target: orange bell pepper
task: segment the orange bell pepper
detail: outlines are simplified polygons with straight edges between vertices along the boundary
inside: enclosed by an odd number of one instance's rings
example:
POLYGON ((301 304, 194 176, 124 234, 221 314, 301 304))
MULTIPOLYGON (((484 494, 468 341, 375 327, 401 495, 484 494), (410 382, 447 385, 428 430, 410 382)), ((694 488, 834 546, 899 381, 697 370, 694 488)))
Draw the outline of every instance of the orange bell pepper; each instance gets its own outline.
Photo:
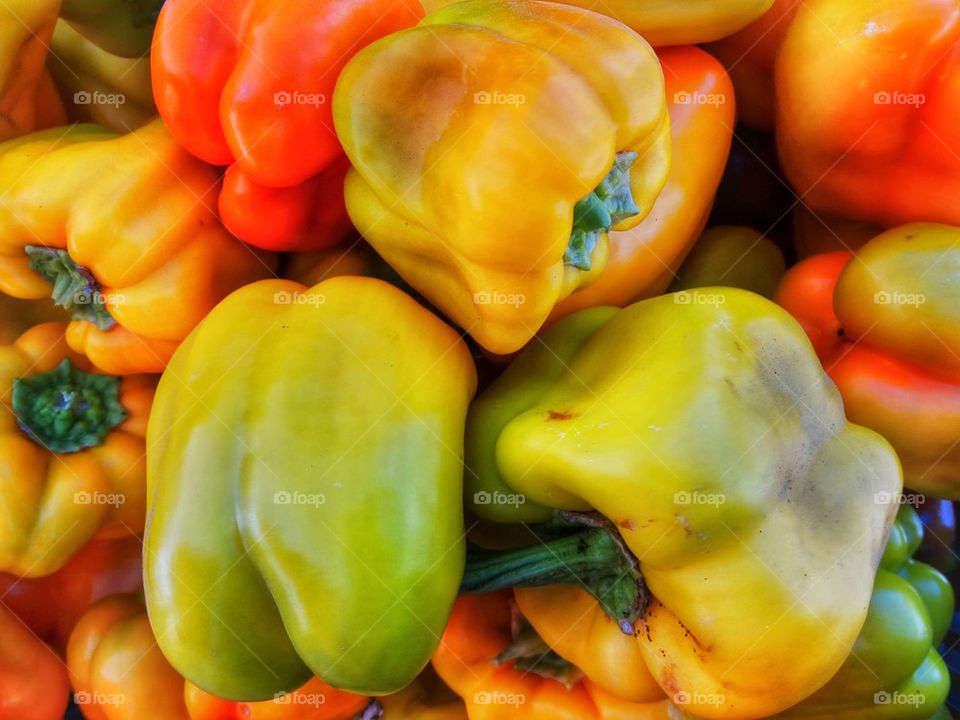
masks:
POLYGON ((51 649, 42 643, 16 615, 0 603, 0 718, 12 720, 61 720, 67 707, 70 687, 66 669, 63 663, 51 649))
POLYGON ((343 66, 360 49, 385 35, 416 24, 424 12, 416 0, 345 0, 317 3, 278 0, 167 0, 158 20, 151 55, 154 93, 159 110, 177 140, 194 155, 212 164, 228 166, 218 204, 227 228, 243 241, 272 250, 304 250, 320 248, 341 241, 352 230, 343 203, 342 185, 348 166, 333 128, 331 105, 334 86, 343 66))
POLYGON ((775 62, 775 80, 777 96, 776 132, 783 171, 795 189, 814 210, 891 226, 911 222, 941 222, 960 225, 960 127, 956 120, 960 107, 960 8, 954 0, 807 0, 799 3, 775 62))
POLYGON ((241 285, 272 275, 273 258, 245 247, 226 232, 206 198, 218 185, 217 173, 182 150, 159 120, 122 137, 88 124, 39 132, 0 144, 0 292, 32 300, 51 296, 74 315, 66 339, 73 349, 86 355, 100 369, 113 374, 161 371, 180 342, 219 300, 241 285))
POLYGON ((352 720, 371 704, 369 698, 335 689, 314 676, 301 687, 291 693, 278 693, 274 699, 260 702, 236 702, 218 698, 206 692, 189 682, 185 683, 184 696, 191 720, 352 720))
POLYGON ((506 720, 519 717, 533 720, 669 720, 668 702, 662 693, 647 702, 631 702, 615 695, 587 678, 573 679, 569 684, 537 673, 537 666, 543 672, 547 664, 544 657, 533 661, 533 670, 519 670, 515 660, 496 660, 512 645, 514 617, 511 608, 509 591, 485 595, 468 595, 458 599, 433 661, 436 672, 465 702, 470 720, 506 720))
POLYGON ((137 592, 142 586, 141 540, 135 537, 112 540, 92 540, 57 572, 40 578, 23 578, 0 572, 0 597, 3 605, 15 612, 34 634, 60 652, 65 652, 69 635, 78 620, 92 603, 114 593, 137 592))
POLYGON ((609 250, 605 269, 595 282, 575 292, 557 305, 549 319, 550 323, 580 309, 602 305, 626 306, 634 301, 662 293, 669 285, 677 268, 705 227, 728 154, 734 123, 734 94, 729 79, 719 62, 696 47, 676 47, 660 50, 658 54, 663 68, 672 133, 672 160, 665 185, 646 218, 630 230, 609 232, 609 250))
POLYGON ((167 662, 159 650, 149 624, 141 595, 111 595, 90 607, 77 624, 70 636, 66 655, 76 703, 87 720, 189 720, 183 696, 183 680, 167 662))
POLYGON ((776 299, 802 324, 825 367, 842 394, 848 418, 880 433, 893 445, 903 466, 905 486, 934 496, 960 499, 960 391, 960 316, 960 292, 955 279, 960 263, 960 227, 921 223, 897 227, 874 237, 855 254, 843 251, 812 256, 793 267, 781 282, 776 299))

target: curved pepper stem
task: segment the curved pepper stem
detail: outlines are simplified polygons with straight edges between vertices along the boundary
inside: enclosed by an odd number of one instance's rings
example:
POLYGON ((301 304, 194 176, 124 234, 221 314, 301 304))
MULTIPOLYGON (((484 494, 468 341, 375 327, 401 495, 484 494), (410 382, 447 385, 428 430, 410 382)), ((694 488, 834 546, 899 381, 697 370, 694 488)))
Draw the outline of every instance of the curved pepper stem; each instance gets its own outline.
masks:
POLYGON ((642 618, 650 599, 637 560, 626 547, 617 531, 606 521, 593 516, 576 513, 558 513, 558 521, 534 529, 542 539, 538 545, 507 551, 491 551, 472 546, 468 547, 465 575, 460 590, 460 594, 480 594, 507 588, 566 584, 579 585, 592 594, 625 634, 633 635, 635 623, 642 618), (557 536, 557 529, 581 526, 577 530, 557 536))
POLYGON ((108 330, 115 325, 115 321, 104 305, 99 284, 90 271, 86 268, 77 264, 65 250, 40 246, 28 245, 24 249, 29 258, 29 267, 40 275, 53 286, 52 295, 55 304, 66 309, 74 319, 91 321, 102 331, 108 330))
POLYGON ((573 226, 569 243, 564 255, 564 263, 588 272, 591 268, 591 258, 600 236, 621 221, 638 214, 640 210, 632 196, 630 170, 638 158, 637 152, 621 152, 616 155, 614 163, 609 173, 593 192, 575 205, 573 226))
POLYGON ((119 400, 119 377, 88 373, 75 368, 69 359, 64 359, 55 370, 14 380, 13 387, 12 405, 19 426, 34 442, 55 453, 70 453, 101 445, 109 433, 128 417, 119 400))

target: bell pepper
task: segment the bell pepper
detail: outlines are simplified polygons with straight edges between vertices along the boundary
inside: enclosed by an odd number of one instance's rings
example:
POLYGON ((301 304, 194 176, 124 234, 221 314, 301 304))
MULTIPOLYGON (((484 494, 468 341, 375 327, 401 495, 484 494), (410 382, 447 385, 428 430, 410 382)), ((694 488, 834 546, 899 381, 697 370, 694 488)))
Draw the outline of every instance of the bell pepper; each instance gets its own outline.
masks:
POLYGON ((87 720, 138 720, 142 718, 157 720, 190 720, 184 700, 183 681, 160 652, 150 627, 141 596, 120 594, 107 597, 92 605, 81 618, 70 635, 66 656, 74 692, 74 701, 87 720))
POLYGON ((62 18, 57 22, 51 43, 52 53, 47 62, 48 68, 60 90, 72 121, 93 122, 117 133, 125 133, 145 125, 157 115, 151 88, 149 58, 145 56, 130 59, 111 54, 89 39, 62 18))
POLYGON ((722 286, 739 288, 751 291, 772 299, 781 278, 786 270, 785 258, 779 248, 764 235, 749 227, 715 226, 707 230, 698 241, 680 268, 670 290, 676 292, 711 286, 722 286))
POLYGON ((878 434, 847 422, 838 392, 822 370, 801 327, 771 301, 739 289, 709 288, 642 301, 625 309, 595 308, 572 315, 547 330, 473 403, 466 423, 466 491, 470 510, 479 517, 505 522, 547 523, 541 543, 514 551, 473 552, 463 583, 464 592, 486 592, 502 587, 564 583, 586 585, 625 632, 636 635, 648 668, 669 697, 684 693, 692 713, 705 717, 756 718, 780 712, 825 684, 847 657, 866 615, 874 575, 902 485, 895 453, 878 434))
POLYGON ((34 131, 60 125, 66 121, 66 115, 52 79, 45 65, 49 45, 57 19, 57 10, 51 3, 34 0, 10 0, 0 5, 0 142, 34 131))
MULTIPOLYGON (((810 697, 775 717, 781 718, 830 718, 834 720, 876 718, 930 718, 935 709, 943 705, 950 684, 946 669, 935 649, 947 632, 953 612, 953 591, 947 579, 935 569, 911 558, 921 543, 924 529, 916 512, 909 505, 902 505, 891 533, 875 580, 867 618, 849 657, 829 683, 810 697)), ((573 585, 516 588, 516 600, 519 611, 552 650, 584 671, 593 682, 622 698, 643 699, 658 689, 646 669, 639 639, 622 634, 591 594, 573 585)), ((671 699, 681 711, 690 699, 679 693, 671 699)))
POLYGON ((798 0, 774 0, 769 10, 741 30, 709 45, 707 49, 719 59, 728 70, 736 91, 738 107, 738 120, 748 127, 769 132, 774 130, 776 93, 774 82, 774 67, 778 51, 789 29, 794 16, 801 4, 798 0))
POLYGON ((840 389, 849 418, 884 435, 896 450, 904 469, 905 485, 935 497, 960 498, 960 449, 955 442, 960 434, 960 362, 957 358, 960 320, 956 313, 960 305, 956 277, 960 263, 959 228, 928 223, 899 226, 874 237, 854 255, 848 252, 827 253, 807 259, 790 269, 777 292, 777 300, 803 324, 827 371, 840 389))
POLYGON ((205 199, 217 185, 216 172, 181 150, 159 120, 122 137, 88 124, 36 133, 0 144, 0 178, 4 178, 0 201, 0 291, 21 298, 53 297, 55 303, 70 310, 74 319, 66 334, 71 348, 86 355, 100 369, 113 374, 161 371, 177 345, 215 304, 236 287, 270 275, 273 259, 244 247, 225 231, 205 199))
POLYGON ((56 572, 92 538, 120 537, 141 532, 144 524, 145 488, 144 437, 155 381, 147 376, 117 377, 93 373, 85 359, 69 351, 64 340, 64 324, 49 323, 32 328, 12 345, 0 347, 0 386, 3 422, 0 437, 0 497, 6 510, 0 517, 0 571, 34 578, 56 572))
MULTIPOLYGON (((107 55, 138 59, 148 51, 158 8, 163 0, 7 0, 0 8, 0 141, 63 124, 66 119, 64 106, 57 94, 51 71, 56 75, 77 57, 70 49, 51 41, 59 18, 98 49, 106 64, 123 65, 118 59, 107 60, 107 55), (46 66, 51 45, 57 57, 46 66), (68 55, 58 55, 64 48, 68 55)), ((70 78, 81 82, 88 68, 82 65, 70 78)), ((80 90, 92 91, 97 87, 83 85, 80 90)), ((129 87, 136 79, 132 76, 124 83, 129 87)))
POLYGON ((509 591, 484 595, 472 595, 459 598, 433 659, 433 667, 444 681, 464 699, 470 720, 495 720, 521 717, 527 720, 613 720, 620 717, 635 720, 666 720, 670 718, 668 701, 662 694, 651 702, 639 703, 628 702, 606 691, 588 679, 575 674, 567 680, 553 678, 547 670, 551 660, 545 652, 518 659, 507 653, 515 643, 516 617, 511 608, 509 591))
POLYGON ((455 332, 399 290, 377 279, 338 276, 309 289, 290 281, 267 281, 241 288, 216 307, 178 351, 162 379, 148 428, 148 524, 145 539, 145 588, 151 622, 164 653, 185 678, 217 696, 234 700, 261 700, 302 685, 313 673, 334 687, 367 695, 396 692, 413 680, 429 660, 458 590, 464 559, 461 452, 464 417, 477 380, 468 349, 455 332))
POLYGON ((302 686, 290 693, 280 692, 272 699, 260 702, 237 702, 220 699, 187 682, 184 689, 184 696, 190 720, 353 720, 357 718, 376 720, 376 706, 371 707, 371 699, 334 689, 314 676, 302 686), (369 715, 362 715, 369 707, 371 711, 369 715))
MULTIPOLYGON (((592 10, 612 17, 632 28, 655 47, 701 43, 724 37, 747 25, 765 13, 773 5, 773 0, 728 0, 724 2, 713 0, 686 0, 681 3, 664 0, 609 0, 599 3, 588 0, 558 0, 562 3, 592 10)), ((421 0, 429 13, 458 0, 421 0)))
POLYGON ((110 540, 93 540, 86 545, 60 569, 52 574, 37 578, 23 578, 0 572, 0 597, 4 605, 20 617, 32 633, 61 653, 65 651, 69 635, 78 620, 92 603, 110 594, 140 591, 142 586, 141 541, 137 536, 110 540))
POLYGON ((734 94, 728 78, 720 63, 695 46, 662 49, 658 55, 663 68, 672 134, 672 160, 664 187, 647 218, 630 230, 609 233, 607 262, 602 275, 590 285, 579 289, 557 305, 549 319, 550 323, 577 310, 602 305, 624 306, 643 298, 660 294, 667 289, 677 268, 705 227, 729 151, 734 121, 734 94))
POLYGON ((666 179, 670 153, 670 131, 661 67, 648 43, 624 26, 593 12, 553 3, 470 0, 434 11, 417 27, 386 37, 358 53, 342 72, 333 101, 336 130, 353 165, 344 184, 348 212, 363 237, 417 291, 493 353, 504 354, 518 350, 531 338, 560 299, 601 275, 607 254, 607 230, 630 228, 648 214, 666 179))
POLYGON ((0 706, 0 717, 21 720, 62 720, 67 706, 70 688, 66 669, 58 656, 38 639, 32 633, 15 614, 0 603, 0 706))
POLYGON ((159 111, 178 141, 190 152, 211 164, 229 166, 219 198, 219 211, 230 231, 246 242, 271 250, 310 250, 337 243, 352 231, 343 205, 342 184, 347 165, 333 127, 330 103, 342 66, 364 46, 392 32, 415 24, 424 13, 417 0, 341 0, 335 3, 288 2, 284 0, 166 0, 158 22, 151 55, 154 93, 159 111))
POLYGON ((960 225, 960 207, 955 201, 960 188, 960 129, 956 121, 960 80, 960 20, 955 3, 936 0, 811 0, 799 4, 777 56, 775 68, 777 136, 783 170, 796 191, 813 210, 890 226, 910 222, 941 222, 960 225))

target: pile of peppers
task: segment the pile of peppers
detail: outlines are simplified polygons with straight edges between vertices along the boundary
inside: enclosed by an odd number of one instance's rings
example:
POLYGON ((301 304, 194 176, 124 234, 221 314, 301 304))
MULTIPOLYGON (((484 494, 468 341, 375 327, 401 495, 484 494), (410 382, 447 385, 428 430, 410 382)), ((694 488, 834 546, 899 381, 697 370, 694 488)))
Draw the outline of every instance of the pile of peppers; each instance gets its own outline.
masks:
POLYGON ((955 509, 960 487, 960 0, 4 0, 0 19, 0 720, 942 720, 960 716, 960 615, 954 611, 960 568, 955 509))

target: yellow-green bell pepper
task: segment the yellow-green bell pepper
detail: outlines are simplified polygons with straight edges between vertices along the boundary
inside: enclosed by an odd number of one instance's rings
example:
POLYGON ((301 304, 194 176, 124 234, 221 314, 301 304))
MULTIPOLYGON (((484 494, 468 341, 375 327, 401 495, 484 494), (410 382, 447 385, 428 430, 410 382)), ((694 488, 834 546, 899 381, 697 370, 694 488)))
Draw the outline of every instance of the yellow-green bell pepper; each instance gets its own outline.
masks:
POLYGON ((407 685, 428 664, 460 585, 464 558, 461 457, 465 414, 477 380, 468 347, 454 331, 398 289, 372 278, 336 277, 309 289, 288 280, 262 281, 236 291, 215 308, 177 351, 161 381, 147 430, 148 522, 145 539, 145 588, 149 617, 164 655, 185 678, 207 692, 229 700, 263 700, 301 686, 313 673, 334 687, 367 695, 395 692, 407 685))
POLYGON ((893 450, 879 435, 846 421, 839 393, 823 371, 800 325, 773 303, 743 290, 713 287, 646 300, 624 309, 596 308, 569 316, 540 336, 472 406, 467 423, 467 498, 475 515, 504 522, 562 522, 543 530, 544 543, 510 553, 478 551, 470 559, 464 590, 484 592, 501 587, 572 582, 588 586, 625 632, 636 634, 647 665, 669 698, 683 693, 693 714, 713 718, 761 718, 784 710, 822 687, 845 661, 865 619, 875 576, 901 487, 900 468, 893 450))

